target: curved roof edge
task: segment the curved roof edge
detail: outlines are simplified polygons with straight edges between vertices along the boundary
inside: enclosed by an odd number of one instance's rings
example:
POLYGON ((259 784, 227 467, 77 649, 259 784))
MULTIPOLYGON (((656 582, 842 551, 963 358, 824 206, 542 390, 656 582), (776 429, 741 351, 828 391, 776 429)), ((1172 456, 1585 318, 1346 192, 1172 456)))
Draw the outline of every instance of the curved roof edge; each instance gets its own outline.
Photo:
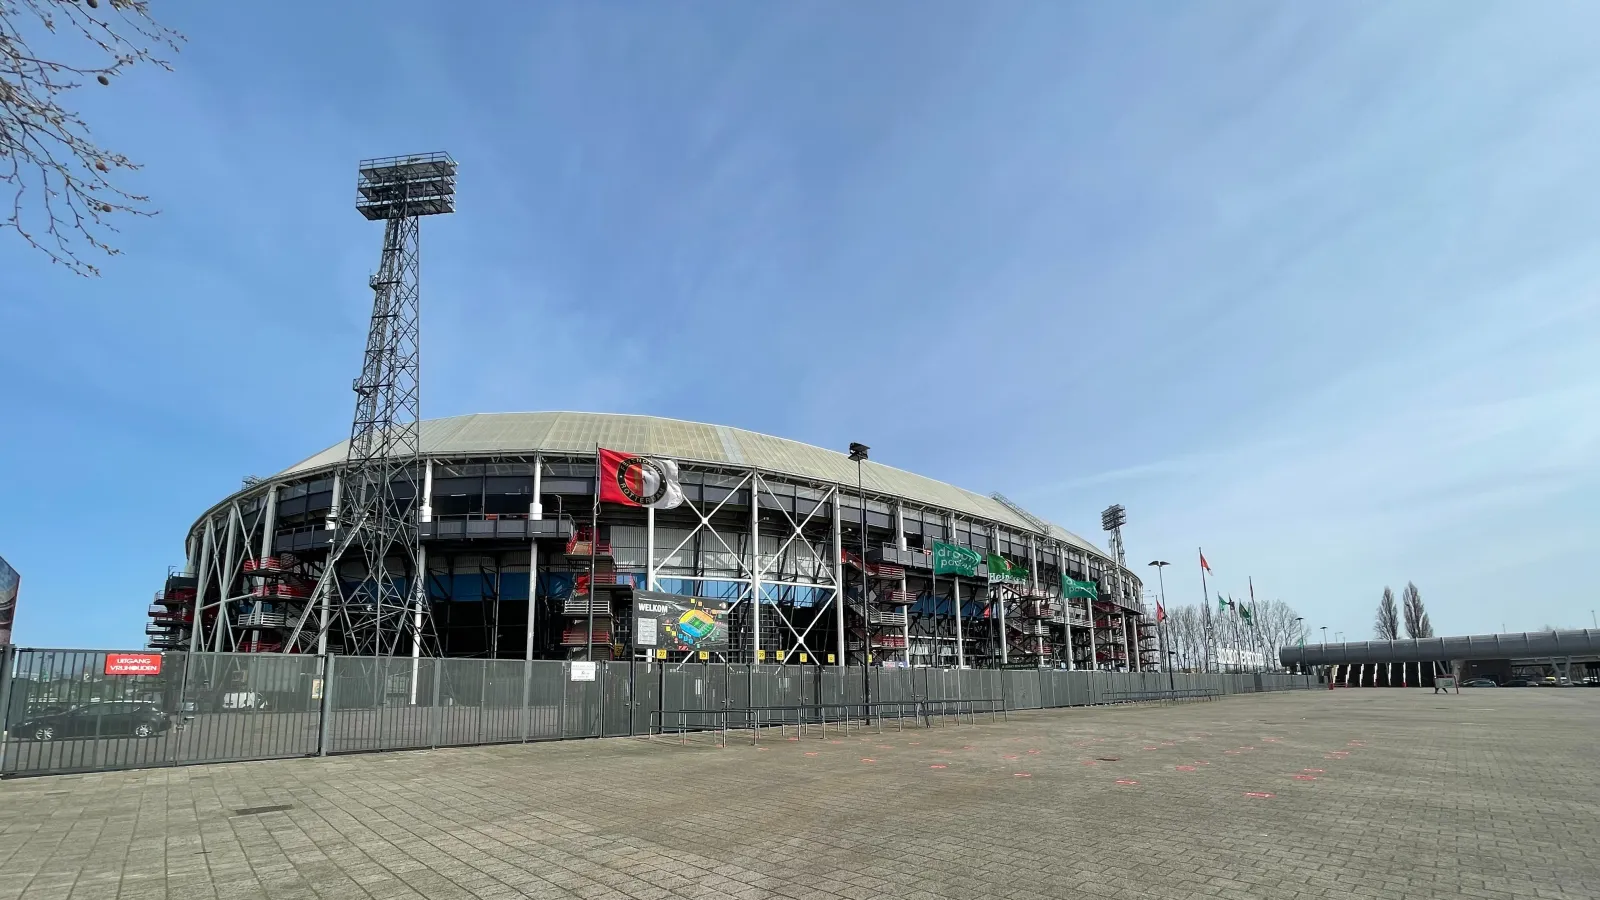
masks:
POLYGON ((1390 641, 1350 642, 1282 648, 1279 661, 1285 665, 1325 665, 1403 662, 1531 658, 1600 655, 1600 631, 1589 629, 1426 638, 1390 641))
MULTIPOLYGON (((596 445, 714 465, 753 467, 780 474, 839 484, 853 484, 857 478, 856 466, 845 453, 734 427, 643 415, 554 411, 550 412, 483 413, 424 420, 420 431, 424 456, 447 457, 478 454, 521 454, 542 453, 593 454, 596 445)), ((875 493, 896 496, 970 516, 1000 523, 1024 532, 1038 533, 1038 526, 1000 500, 870 460, 861 468, 864 486, 875 493)), ((271 480, 300 476, 344 462, 348 441, 342 441, 271 476, 271 480)), ((1045 536, 1110 559, 1108 552, 1069 530, 1040 519, 1049 528, 1045 536)))

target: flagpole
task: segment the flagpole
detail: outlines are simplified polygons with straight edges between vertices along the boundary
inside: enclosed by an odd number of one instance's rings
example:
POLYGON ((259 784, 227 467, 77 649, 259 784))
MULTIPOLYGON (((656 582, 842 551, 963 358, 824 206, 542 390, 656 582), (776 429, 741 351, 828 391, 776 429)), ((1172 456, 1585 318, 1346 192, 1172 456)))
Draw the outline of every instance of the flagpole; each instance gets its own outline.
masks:
POLYGON ((1258 619, 1258 610, 1253 591, 1253 577, 1247 576, 1249 580, 1250 608, 1250 622, 1253 640, 1256 650, 1260 656, 1260 661, 1258 665, 1258 671, 1264 673, 1266 669, 1266 659, 1265 650, 1262 645, 1258 619))
POLYGON ((1203 617, 1202 628, 1206 642, 1206 652, 1204 662, 1204 671, 1210 671, 1212 659, 1213 641, 1211 622, 1211 617, 1209 611, 1209 592, 1206 580, 1206 566, 1203 554, 1203 548, 1199 548, 1199 557, 1201 561, 1200 572, 1202 579, 1203 600, 1201 607, 1203 617))
POLYGON ((598 514, 600 506, 600 498, 602 475, 602 464, 599 446, 596 442, 595 456, 596 468, 595 491, 592 509, 591 523, 588 595, 587 602, 588 624, 586 638, 586 661, 593 661, 594 604, 598 593, 595 582, 596 566, 596 555, 598 539, 598 514))

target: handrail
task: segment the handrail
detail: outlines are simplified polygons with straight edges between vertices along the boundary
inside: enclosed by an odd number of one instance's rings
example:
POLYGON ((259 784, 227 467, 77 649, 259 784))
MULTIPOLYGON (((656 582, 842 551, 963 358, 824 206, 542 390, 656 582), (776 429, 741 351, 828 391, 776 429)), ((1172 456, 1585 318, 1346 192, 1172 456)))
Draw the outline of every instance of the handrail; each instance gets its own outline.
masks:
POLYGON ((704 727, 690 727, 683 717, 709 717, 720 737, 720 746, 725 747, 727 742, 728 720, 729 711, 725 709, 712 709, 708 710, 650 710, 647 726, 647 736, 652 740, 656 734, 666 733, 666 716, 677 716, 677 733, 680 737, 680 744, 686 744, 688 731, 700 731, 711 730, 704 727))

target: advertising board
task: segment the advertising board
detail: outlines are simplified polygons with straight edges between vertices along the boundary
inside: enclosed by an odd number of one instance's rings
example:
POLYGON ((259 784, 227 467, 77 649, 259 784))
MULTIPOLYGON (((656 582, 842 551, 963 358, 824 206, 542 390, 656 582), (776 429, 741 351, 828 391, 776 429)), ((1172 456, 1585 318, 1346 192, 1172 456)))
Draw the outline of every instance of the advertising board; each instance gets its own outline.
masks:
POLYGON ((636 648, 686 652, 691 651, 726 652, 728 648, 728 601, 649 591, 635 590, 633 594, 634 614, 633 643, 636 648))

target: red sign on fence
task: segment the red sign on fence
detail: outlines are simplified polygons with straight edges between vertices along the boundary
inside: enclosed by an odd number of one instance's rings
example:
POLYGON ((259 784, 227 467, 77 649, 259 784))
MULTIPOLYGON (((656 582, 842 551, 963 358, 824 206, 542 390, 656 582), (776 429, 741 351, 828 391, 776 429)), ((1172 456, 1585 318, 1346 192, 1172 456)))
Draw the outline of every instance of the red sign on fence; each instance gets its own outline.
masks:
POLYGON ((162 658, 160 654, 137 653, 107 653, 105 662, 104 675, 158 675, 161 670, 162 658))

